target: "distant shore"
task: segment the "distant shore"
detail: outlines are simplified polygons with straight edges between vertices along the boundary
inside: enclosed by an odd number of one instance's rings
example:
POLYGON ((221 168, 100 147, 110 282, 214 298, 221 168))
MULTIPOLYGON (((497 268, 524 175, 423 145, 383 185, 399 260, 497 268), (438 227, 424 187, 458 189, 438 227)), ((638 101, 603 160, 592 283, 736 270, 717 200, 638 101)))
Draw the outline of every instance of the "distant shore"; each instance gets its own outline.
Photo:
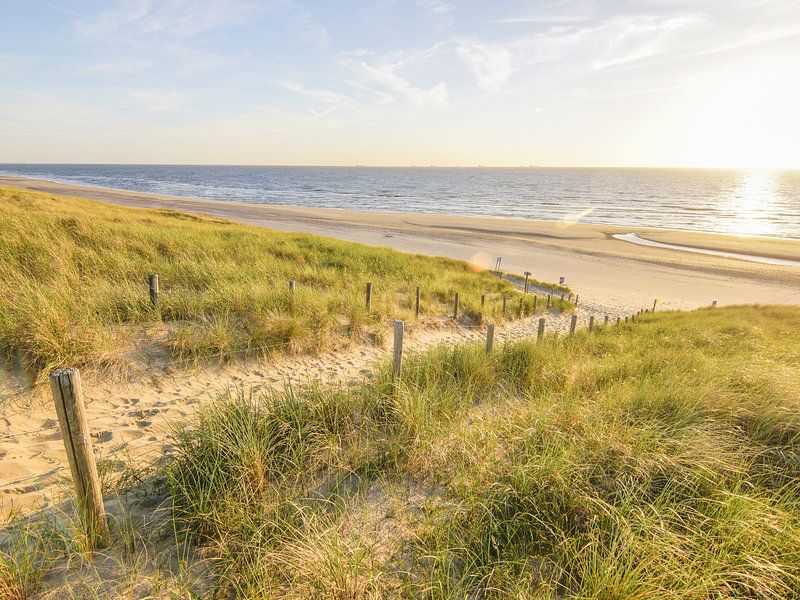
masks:
POLYGON ((695 253, 674 249, 647 247, 611 237, 615 234, 634 233, 644 239, 669 244, 800 262, 800 240, 715 234, 634 227, 476 217, 358 211, 267 205, 228 201, 216 201, 57 183, 29 178, 1 176, 0 186, 92 199, 136 208, 163 208, 208 215, 288 231, 305 232, 406 251, 464 259, 484 268, 494 268, 497 256, 502 256, 501 270, 520 273, 530 270, 537 279, 556 281, 562 276, 578 293, 608 305, 641 304, 642 308, 651 306, 656 297, 661 307, 687 309, 709 305, 713 298, 721 304, 769 303, 800 304, 800 267, 754 263, 734 258, 695 253))

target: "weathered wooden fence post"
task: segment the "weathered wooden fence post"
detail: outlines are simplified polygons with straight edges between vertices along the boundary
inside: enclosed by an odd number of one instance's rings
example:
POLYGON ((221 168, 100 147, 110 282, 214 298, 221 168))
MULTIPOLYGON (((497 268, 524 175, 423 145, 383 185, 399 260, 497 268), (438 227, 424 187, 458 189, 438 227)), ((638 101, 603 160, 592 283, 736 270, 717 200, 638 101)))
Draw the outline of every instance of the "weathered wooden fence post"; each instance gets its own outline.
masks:
POLYGON ((537 338, 538 339, 542 339, 545 329, 545 318, 540 318, 538 323, 537 338))
POLYGON ((524 274, 525 278, 524 287, 524 294, 527 294, 529 289, 529 277, 532 273, 528 271, 525 271, 524 274))
POLYGON ((419 286, 417 286, 415 292, 415 313, 416 317, 419 317, 420 311, 420 296, 421 292, 419 286))
POLYGON ((535 314, 537 307, 537 298, 538 298, 536 294, 534 294, 533 297, 533 311, 535 314))
POLYGON ((371 308, 372 288, 372 284, 373 283, 369 282, 366 285, 366 307, 369 311, 371 308))
POLYGON ((552 300, 552 297, 550 293, 548 293, 547 298, 547 302, 546 307, 549 308, 550 308, 552 300))
POLYGON ((487 354, 491 353, 493 348, 494 334, 495 325, 490 323, 487 324, 486 341, 486 350, 487 354))
POLYGON ((594 315, 591 315, 589 318, 588 328, 589 332, 592 332, 594 328, 594 323, 595 319, 594 315))
POLYGON ((289 289, 291 294, 294 294, 296 289, 296 284, 295 280, 290 280, 289 283, 289 289))
POLYGON ((455 292, 454 298, 454 302, 453 319, 457 320, 458 318, 460 304, 459 299, 459 292, 455 292))
POLYGON ((399 379, 401 375, 402 365, 403 342, 404 330, 404 322, 401 320, 394 320, 394 343, 393 352, 392 375, 393 380, 399 379))
POLYGON ((658 300, 657 297, 654 301, 653 305, 652 312, 655 312, 656 310, 657 302, 658 304, 658 300))
POLYGON ((609 316, 607 315, 605 315, 604 320, 604 326, 609 324, 609 316))
POLYGON ((576 293, 574 302, 576 306, 578 306, 579 294, 578 296, 576 293))
POLYGON ((482 294, 481 297, 481 301, 480 299, 481 304, 481 308, 484 308, 485 304, 485 294, 482 294))
POLYGON ((571 317, 570 324, 569 333, 570 335, 574 334, 576 328, 577 320, 577 315, 573 314, 571 317))
POLYGON ((77 502, 89 542, 94 547, 108 546, 109 541, 109 532, 105 517, 102 493, 95 462, 88 425, 86 418, 79 371, 73 368, 53 370, 49 375, 50 386, 69 463, 77 495, 77 502))
POLYGON ((157 274, 150 274, 149 277, 149 292, 151 303, 154 307, 158 305, 159 299, 159 278, 157 274))
POLYGON ((714 308, 717 306, 717 299, 714 299, 713 298, 711 307, 714 308))

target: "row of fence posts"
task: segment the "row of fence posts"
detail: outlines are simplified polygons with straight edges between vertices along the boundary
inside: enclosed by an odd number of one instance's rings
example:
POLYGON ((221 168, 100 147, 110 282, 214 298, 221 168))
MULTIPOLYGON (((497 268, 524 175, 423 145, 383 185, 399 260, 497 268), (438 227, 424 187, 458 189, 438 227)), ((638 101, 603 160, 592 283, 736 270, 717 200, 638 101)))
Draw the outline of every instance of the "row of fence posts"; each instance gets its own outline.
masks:
MULTIPOLYGON (((149 292, 151 304, 156 308, 159 303, 159 278, 157 274, 152 274, 148 276, 149 284, 149 292)), ((524 295, 520 298, 518 310, 519 315, 523 316, 524 296, 529 292, 528 277, 531 273, 526 270, 525 274, 524 295)), ((366 283, 365 298, 365 303, 367 310, 371 310, 372 300, 373 283, 366 283)), ((418 285, 415 290, 415 316, 419 317, 420 313, 421 289, 418 285)), ((454 292, 453 318, 458 319, 460 309, 459 292, 454 292)), ((507 296, 502 295, 502 314, 505 319, 507 313, 507 296)), ((295 280, 289 280, 289 290, 291 294, 295 294, 297 288, 295 280)), ((552 294, 548 293, 546 297, 546 306, 549 310, 552 304, 552 294)), ((538 303, 538 296, 534 293, 533 300, 533 311, 536 311, 538 303)), ((481 309, 485 307, 485 294, 482 294, 480 298, 481 309)), ((574 299, 574 301, 577 307, 578 299, 577 294, 574 299)), ((573 301, 572 294, 569 294, 569 302, 573 301)), ((563 291, 561 295, 561 301, 565 300, 563 291)))
MULTIPOLYGON (((77 496, 77 504, 88 539, 92 547, 103 547, 108 545, 110 537, 104 509, 102 491, 96 465, 87 421, 79 370, 74 368, 63 368, 52 371, 49 376, 50 386, 77 496)), ((404 321, 395 319, 393 327, 392 379, 397 380, 401 378, 404 334, 404 321)), ((158 275, 149 276, 150 298, 154 305, 158 305, 159 291, 158 275)), ((489 322, 486 327, 486 353, 492 353, 494 344, 495 325, 489 322)), ((539 318, 536 338, 542 340, 545 332, 545 318, 539 318)), ((366 306, 371 307, 372 283, 366 283, 366 306)), ((572 314, 570 320, 569 335, 574 335, 578 315, 572 314)), ((420 290, 416 287, 415 313, 419 316, 420 290)), ((624 323, 635 322, 638 315, 647 310, 624 317, 624 323)), ((453 315, 457 319, 459 308, 459 296, 456 292, 453 315)), ((589 317, 588 328, 590 332, 594 330, 595 316, 589 317)), ((291 291, 295 292, 295 281, 291 280, 289 286, 291 291)), ((506 308, 506 297, 503 295, 503 314, 506 308)), ((610 320, 606 314, 603 322, 606 326, 610 320)), ((616 325, 621 323, 621 316, 616 316, 616 325)), ((653 313, 658 303, 657 298, 653 304, 653 313)), ((716 298, 711 305, 715 307, 717 303, 716 298)), ((485 299, 482 295, 481 300, 482 306, 485 299)), ((548 307, 551 298, 548 294, 548 307)))

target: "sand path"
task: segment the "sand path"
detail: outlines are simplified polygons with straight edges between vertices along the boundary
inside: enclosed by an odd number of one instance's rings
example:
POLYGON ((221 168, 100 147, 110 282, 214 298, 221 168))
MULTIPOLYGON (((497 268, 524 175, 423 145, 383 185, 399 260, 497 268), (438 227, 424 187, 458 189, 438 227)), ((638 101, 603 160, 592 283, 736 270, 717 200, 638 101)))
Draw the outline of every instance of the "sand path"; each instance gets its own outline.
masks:
MULTIPOLYGON (((187 421, 200 403, 227 389, 259 390, 268 387, 278 388, 314 380, 346 384, 361 377, 390 354, 389 344, 383 347, 358 345, 314 356, 274 357, 257 361, 244 361, 174 372, 166 363, 160 367, 151 365, 126 381, 87 372, 82 377, 88 420, 95 448, 100 458, 151 462, 173 451, 167 440, 172 425, 187 421)), ((65 452, 52 402, 47 389, 41 386, 32 393, 19 394, 8 388, 0 393, 0 518, 16 509, 25 512, 58 503, 63 496, 72 492, 65 452)), ((405 341, 405 353, 419 352, 438 344, 454 345, 459 342, 485 340, 485 328, 464 328, 447 319, 431 319, 423 326, 410 326, 405 341)), ((508 340, 535 336, 539 315, 499 327, 495 335, 496 347, 508 340)), ((553 312, 546 315, 547 332, 567 333, 570 316, 553 312)), ((589 314, 606 315, 605 307, 583 303, 579 323, 585 327, 589 314)))

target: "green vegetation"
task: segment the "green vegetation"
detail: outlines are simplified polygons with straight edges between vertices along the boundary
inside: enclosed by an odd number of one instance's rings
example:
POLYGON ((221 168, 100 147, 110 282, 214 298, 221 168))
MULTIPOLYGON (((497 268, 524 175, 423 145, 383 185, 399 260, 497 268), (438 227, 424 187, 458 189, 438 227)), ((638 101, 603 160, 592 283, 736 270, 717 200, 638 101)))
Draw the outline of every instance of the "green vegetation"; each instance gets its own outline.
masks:
POLYGON ((635 324, 605 327, 594 333, 511 344, 489 356, 477 345, 438 349, 407 359, 401 381, 394 386, 387 368, 356 387, 312 387, 253 395, 226 395, 204 407, 191 424, 175 432, 176 456, 164 469, 172 518, 170 527, 179 539, 191 538, 208 569, 201 579, 223 598, 384 598, 789 598, 800 594, 800 309, 743 307, 683 313, 644 314, 635 324))
MULTIPOLYGON (((451 314, 454 291, 460 292, 462 321, 475 324, 488 315, 497 320, 501 309, 500 296, 512 293, 511 285, 460 261, 407 254, 307 235, 283 233, 169 210, 126 209, 95 202, 0 188, 0 282, 0 354, 34 372, 66 364, 78 366, 115 364, 124 352, 147 341, 166 344, 174 360, 189 362, 264 354, 272 351, 313 352, 347 340, 380 337, 388 318, 413 318, 415 286, 422 287, 422 314, 433 318, 451 314), (154 310, 149 301, 147 279, 150 272, 160 275, 160 306, 154 310), (371 312, 364 305, 365 283, 374 282, 371 312), (297 293, 289 293, 289 280, 297 280, 297 293), (480 308, 480 295, 487 294, 486 307, 480 308)), ((516 301, 509 304, 509 318, 517 311, 516 301)))

